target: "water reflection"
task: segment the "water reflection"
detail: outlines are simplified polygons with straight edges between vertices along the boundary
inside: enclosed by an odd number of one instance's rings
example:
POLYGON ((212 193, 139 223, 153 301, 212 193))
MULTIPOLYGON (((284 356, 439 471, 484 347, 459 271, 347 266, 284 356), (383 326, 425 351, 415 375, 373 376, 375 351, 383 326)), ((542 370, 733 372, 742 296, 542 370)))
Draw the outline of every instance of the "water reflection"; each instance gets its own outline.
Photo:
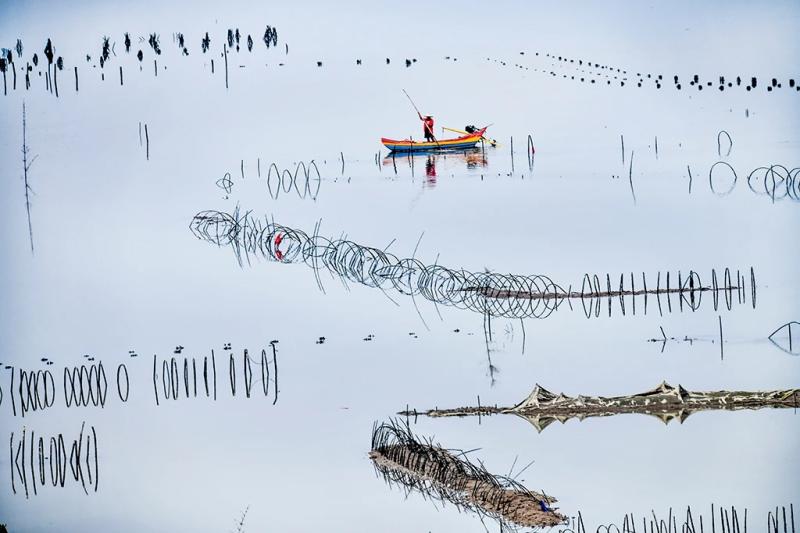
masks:
POLYGON ((452 174, 463 169, 472 170, 485 168, 489 166, 486 148, 477 147, 473 149, 454 151, 438 151, 406 153, 402 154, 391 152, 385 156, 382 162, 383 166, 391 166, 396 174, 398 165, 407 165, 414 176, 418 167, 424 167, 425 173, 425 185, 432 188, 436 186, 439 177, 448 173, 452 174))
POLYGON ((433 155, 428 155, 426 161, 425 168, 426 166, 426 184, 431 187, 435 186, 437 174, 436 173, 436 157, 433 155))
POLYGON ((420 415, 436 418, 447 417, 486 416, 498 414, 513 414, 527 420, 540 432, 555 421, 564 423, 573 418, 580 420, 595 417, 607 417, 625 414, 643 414, 657 417, 666 424, 673 420, 683 423, 692 413, 710 410, 725 410, 729 411, 754 410, 765 408, 796 408, 800 395, 800 389, 761 391, 690 391, 679 385, 675 387, 663 381, 659 386, 645 392, 629 395, 610 397, 580 395, 573 397, 560 393, 556 395, 537 384, 526 399, 511 407, 483 406, 460 407, 445 409, 436 408, 425 411, 407 410, 397 414, 416 418, 420 415))

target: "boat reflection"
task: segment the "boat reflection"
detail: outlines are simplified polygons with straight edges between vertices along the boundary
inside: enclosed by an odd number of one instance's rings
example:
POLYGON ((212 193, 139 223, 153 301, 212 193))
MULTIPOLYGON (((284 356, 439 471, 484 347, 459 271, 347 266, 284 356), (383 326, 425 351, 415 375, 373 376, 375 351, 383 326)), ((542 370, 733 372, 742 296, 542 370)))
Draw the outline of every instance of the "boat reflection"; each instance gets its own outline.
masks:
POLYGON ((408 167, 413 177, 419 168, 424 166, 426 185, 432 187, 436 185, 437 179, 440 175, 444 175, 451 170, 466 168, 472 170, 488 167, 487 151, 481 147, 467 150, 403 153, 391 152, 383 158, 382 165, 393 167, 396 175, 398 171, 398 166, 408 167))

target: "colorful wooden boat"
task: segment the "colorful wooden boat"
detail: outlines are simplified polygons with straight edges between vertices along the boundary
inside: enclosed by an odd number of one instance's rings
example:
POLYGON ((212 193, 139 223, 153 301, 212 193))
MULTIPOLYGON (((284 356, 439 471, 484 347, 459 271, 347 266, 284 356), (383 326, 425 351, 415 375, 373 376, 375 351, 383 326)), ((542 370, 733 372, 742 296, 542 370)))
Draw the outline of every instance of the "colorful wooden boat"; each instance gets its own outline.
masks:
POLYGON ((385 138, 381 139, 382 144, 391 151, 398 152, 432 152, 446 150, 459 150, 473 148, 482 139, 483 135, 487 128, 482 128, 473 133, 450 139, 444 139, 431 142, 427 141, 401 140, 397 140, 385 138))

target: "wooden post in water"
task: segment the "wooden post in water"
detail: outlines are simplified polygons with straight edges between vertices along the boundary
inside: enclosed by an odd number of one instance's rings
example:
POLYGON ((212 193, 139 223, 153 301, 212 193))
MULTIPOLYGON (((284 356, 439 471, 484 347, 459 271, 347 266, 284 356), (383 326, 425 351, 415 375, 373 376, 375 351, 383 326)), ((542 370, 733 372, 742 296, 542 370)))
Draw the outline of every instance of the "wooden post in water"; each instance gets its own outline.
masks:
POLYGON ((226 44, 223 44, 223 53, 225 64, 225 84, 227 90, 228 88, 228 69, 227 52, 227 48, 226 44))
MULTIPOLYGON (((629 182, 634 204, 636 204, 636 197, 632 180, 632 168, 634 153, 634 151, 632 151, 630 160, 629 171, 629 182)), ((667 278, 669 281, 669 272, 668 274, 668 278, 667 278)))
POLYGON ((123 70, 121 65, 119 68, 120 82, 121 87, 123 84, 123 70))
POLYGON ((512 175, 514 172, 514 159, 513 140, 513 136, 511 136, 510 143, 510 151, 511 159, 512 175))
POLYGON ((145 124, 144 128, 145 132, 146 152, 146 158, 149 162, 149 140, 148 127, 146 123, 145 124))
POLYGON ((34 248, 32 232, 32 228, 30 210, 31 206, 29 198, 29 192, 32 190, 29 185, 27 173, 34 160, 28 161, 27 157, 29 152, 26 139, 26 109, 24 99, 23 101, 23 144, 22 148, 23 158, 24 183, 25 187, 25 199, 29 232, 31 251, 32 255, 34 252, 34 248))
POLYGON ((158 60, 154 59, 154 74, 156 78, 157 76, 157 71, 158 73, 157 66, 157 61, 158 60))
POLYGON ((55 88, 55 94, 58 99, 58 97, 57 76, 58 69, 57 67, 53 69, 53 74, 54 78, 53 81, 54 83, 53 84, 55 88))
POLYGON ((77 93, 79 90, 79 86, 78 75, 77 66, 75 66, 74 69, 75 85, 75 89, 77 93))

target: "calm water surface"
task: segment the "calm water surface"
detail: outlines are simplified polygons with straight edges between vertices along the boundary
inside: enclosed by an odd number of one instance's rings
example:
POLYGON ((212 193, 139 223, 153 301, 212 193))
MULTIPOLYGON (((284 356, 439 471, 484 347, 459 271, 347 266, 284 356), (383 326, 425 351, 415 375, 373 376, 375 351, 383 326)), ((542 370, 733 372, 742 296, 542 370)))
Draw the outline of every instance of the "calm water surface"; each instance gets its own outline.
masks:
MULTIPOLYGON (((768 390, 798 387, 800 359, 775 347, 766 337, 781 325, 799 318, 797 183, 792 197, 747 184, 753 169, 771 165, 798 167, 800 92, 788 86, 799 58, 793 30, 800 14, 795 3, 643 6, 576 4, 573 9, 524 3, 454 10, 436 5, 411 14, 371 5, 157 7, 89 3, 73 8, 12 2, 0 26, 0 45, 24 40, 23 64, 51 36, 66 65, 59 75, 59 99, 46 91, 35 67, 29 92, 21 80, 0 101, 2 227, 0 429, 10 448, 0 455, 0 519, 13 531, 234 531, 243 512, 245 531, 485 531, 479 518, 384 485, 367 457, 372 426, 405 409, 517 403, 538 383, 556 393, 612 396, 642 392, 664 381, 693 390, 768 390), (755 271, 758 301, 715 307, 707 295, 698 310, 662 312, 651 302, 588 318, 577 302, 540 319, 492 319, 489 340, 482 314, 341 280, 329 272, 255 257, 241 266, 232 250, 195 239, 188 226, 198 211, 238 209, 286 226, 381 249, 458 270, 545 275, 564 287, 579 287, 584 274, 620 276, 697 271, 706 282, 712 270, 755 271), (44 486, 25 497, 14 456, 20 436, 63 436, 68 447, 84 425, 84 438, 93 428, 88 493, 69 474, 63 487, 44 486), (388 157, 379 137, 420 137, 421 126, 402 89, 441 126, 487 125, 499 144, 467 153, 388 157), (219 396, 154 400, 153 355, 157 355, 156 388, 162 387, 162 360, 210 357, 215 351, 219 396), (103 408, 64 406, 63 368, 103 361, 109 391, 103 408), (48 409, 15 414, 10 368, 53 372, 56 400, 48 409), (20 156, 23 100, 27 111, 27 142, 36 158, 29 172, 34 253, 30 251, 20 156), (244 348, 255 357, 253 395, 229 392, 229 352, 239 366, 244 348), (229 52, 229 89, 225 88, 221 47, 228 27, 254 36, 254 51, 229 52), (313 159, 320 173, 292 182, 267 181, 270 164, 292 171, 313 159), (696 72, 705 80, 759 77, 757 90, 689 86, 696 72), (627 82, 615 71, 558 61, 558 55, 626 69, 627 82), (146 39, 155 30, 162 36, 157 78, 146 39), (267 51, 260 37, 268 23, 279 30, 279 45, 267 51), (98 62, 104 34, 117 44, 102 73, 98 62), (269 394, 262 394, 261 349, 269 353, 269 394), (129 393, 124 403, 118 394, 119 364, 127 368, 129 393), (181 56, 171 32, 183 31, 190 55, 181 56), (204 56, 198 44, 206 30, 212 35, 211 51, 204 56), (270 342, 276 340, 278 401, 270 342), (132 54, 124 53, 123 32, 133 35, 132 54), (526 150, 529 134, 536 149, 532 162, 526 150), (75 93, 73 67, 79 67, 80 91, 75 93), (140 47, 145 55, 141 72, 134 54, 140 47), (140 145, 139 125, 147 125, 147 140, 140 145), (773 76, 783 87, 765 91, 773 76)), ((553 424, 540 433, 522 418, 411 419, 412 431, 483 462, 490 471, 501 475, 534 461, 518 480, 558 498, 562 513, 583 516, 588 527, 688 506, 707 514, 711 504, 747 509, 751 528, 763 522, 769 509, 798 502, 798 425, 794 409, 703 413, 665 425, 653 417, 629 415, 553 424)))

